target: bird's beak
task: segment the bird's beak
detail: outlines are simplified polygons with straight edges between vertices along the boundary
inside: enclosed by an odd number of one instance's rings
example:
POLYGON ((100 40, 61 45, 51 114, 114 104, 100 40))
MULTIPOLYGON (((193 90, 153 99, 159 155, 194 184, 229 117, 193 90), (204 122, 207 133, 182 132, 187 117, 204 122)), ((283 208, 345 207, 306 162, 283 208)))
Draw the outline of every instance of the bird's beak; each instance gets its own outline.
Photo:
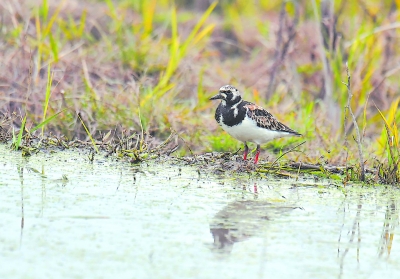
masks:
POLYGON ((220 94, 218 94, 214 96, 209 99, 210 100, 224 99, 222 98, 224 97, 220 94))

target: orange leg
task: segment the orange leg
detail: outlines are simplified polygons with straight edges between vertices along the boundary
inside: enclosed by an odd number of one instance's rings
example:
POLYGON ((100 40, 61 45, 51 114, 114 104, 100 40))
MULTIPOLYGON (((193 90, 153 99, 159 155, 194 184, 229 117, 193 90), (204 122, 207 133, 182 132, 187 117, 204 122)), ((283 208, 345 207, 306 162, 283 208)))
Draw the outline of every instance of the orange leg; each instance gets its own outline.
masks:
POLYGON ((249 148, 248 147, 246 142, 245 142, 244 157, 243 159, 246 160, 247 158, 249 148))
POLYGON ((260 145, 257 145, 256 155, 254 160, 254 164, 257 164, 258 162, 259 156, 261 149, 260 150, 260 145))

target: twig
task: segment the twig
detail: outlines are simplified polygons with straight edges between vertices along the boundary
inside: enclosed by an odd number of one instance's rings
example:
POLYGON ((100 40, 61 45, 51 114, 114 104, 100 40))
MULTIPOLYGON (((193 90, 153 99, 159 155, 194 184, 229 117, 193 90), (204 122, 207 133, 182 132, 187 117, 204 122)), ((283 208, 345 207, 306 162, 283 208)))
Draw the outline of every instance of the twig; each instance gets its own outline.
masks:
POLYGON ((293 168, 297 168, 299 170, 311 170, 322 171, 320 170, 328 171, 332 173, 342 173, 347 169, 346 167, 332 166, 326 166, 309 164, 301 162, 293 162, 295 163, 290 163, 289 166, 293 168))
POLYGON ((357 144, 358 148, 360 164, 361 174, 360 179, 361 181, 365 181, 365 171, 364 160, 362 150, 362 140, 359 128, 357 123, 356 118, 352 110, 350 103, 353 95, 351 89, 351 78, 349 72, 348 63, 346 62, 347 83, 343 82, 342 82, 347 88, 348 93, 347 108, 352 118, 354 125, 354 126, 356 133, 356 138, 355 140, 357 144))
POLYGON ((298 147, 304 144, 307 141, 305 141, 299 144, 287 151, 282 154, 271 164, 267 170, 268 173, 270 169, 274 166, 277 161, 285 155, 291 152, 298 147))
POLYGON ((196 157, 190 147, 187 143, 181 136, 181 135, 172 129, 171 130, 175 132, 179 139, 181 139, 184 143, 188 149, 190 153, 196 162, 198 161, 196 157))
MULTIPOLYGON (((332 81, 330 65, 329 65, 327 56, 325 54, 324 46, 323 37, 321 33, 321 28, 319 25, 317 34, 319 43, 318 42, 318 47, 321 57, 323 68, 324 82, 324 86, 325 94, 324 101, 327 108, 332 107, 333 103, 333 97, 332 99, 333 94, 332 89, 332 81)), ((319 16, 317 7, 316 0, 312 0, 312 4, 315 18, 317 22, 321 22, 321 20, 319 16)))
POLYGON ((288 1, 283 1, 279 17, 279 28, 277 34, 277 38, 276 47, 274 55, 275 60, 271 68, 271 72, 270 76, 267 90, 266 95, 268 99, 271 96, 274 90, 275 78, 278 70, 281 65, 285 59, 287 53, 290 45, 293 41, 297 33, 296 27, 297 27, 299 20, 299 13, 297 4, 294 1, 295 9, 295 15, 293 20, 291 24, 287 26, 287 31, 288 37, 286 41, 283 40, 284 27, 285 23, 285 18, 287 21, 286 5, 288 1))

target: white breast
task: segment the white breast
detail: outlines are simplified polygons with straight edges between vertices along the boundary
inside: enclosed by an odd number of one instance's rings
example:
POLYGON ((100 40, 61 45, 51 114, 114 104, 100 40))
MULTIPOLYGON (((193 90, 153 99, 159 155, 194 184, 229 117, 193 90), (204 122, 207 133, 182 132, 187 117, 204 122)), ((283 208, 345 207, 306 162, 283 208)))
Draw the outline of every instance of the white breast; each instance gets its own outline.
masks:
POLYGON ((277 138, 288 136, 292 136, 292 134, 286 132, 274 131, 263 128, 257 126, 256 122, 246 116, 243 121, 239 124, 231 127, 224 124, 222 120, 222 114, 219 123, 223 129, 233 137, 243 142, 252 142, 258 144, 262 144, 277 138))

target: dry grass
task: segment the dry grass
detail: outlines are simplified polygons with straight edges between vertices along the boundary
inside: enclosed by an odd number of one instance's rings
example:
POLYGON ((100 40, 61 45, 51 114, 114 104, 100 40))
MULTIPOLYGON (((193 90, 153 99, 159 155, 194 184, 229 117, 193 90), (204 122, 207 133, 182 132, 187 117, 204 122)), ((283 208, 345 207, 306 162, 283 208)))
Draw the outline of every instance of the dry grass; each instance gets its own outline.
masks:
MULTIPOLYGON (((241 145, 222 132, 213 119, 215 104, 207 100, 223 85, 232 84, 238 87, 246 99, 262 104, 281 121, 305 135, 306 142, 299 150, 285 155, 288 159, 311 164, 358 165, 358 150, 354 138, 354 122, 346 115, 347 91, 342 82, 347 80, 345 63, 348 62, 351 78, 352 96, 350 104, 361 133, 366 168, 372 169, 375 162, 391 161, 387 154, 386 126, 377 108, 390 120, 389 127, 400 119, 400 109, 390 107, 400 90, 400 82, 397 76, 400 67, 399 30, 399 2, 386 0, 377 2, 357 1, 335 1, 334 7, 308 1, 295 2, 273 1, 221 1, 213 8, 204 1, 178 1, 174 9, 172 0, 112 1, 31 1, 5 0, 0 3, 0 66, 0 110, 5 118, 15 114, 9 127, 2 124, 2 135, 12 135, 12 126, 17 132, 25 115, 27 132, 58 112, 63 111, 41 128, 58 137, 63 135, 70 140, 88 140, 88 134, 99 140, 112 129, 114 135, 121 135, 129 130, 147 134, 162 141, 168 138, 172 129, 180 135, 178 155, 188 154, 190 148, 196 155, 213 150, 235 151, 241 145), (50 96, 48 89, 48 68, 50 64, 52 81, 50 96)), ((262 157, 271 160, 298 143, 293 138, 269 143, 262 157)))

